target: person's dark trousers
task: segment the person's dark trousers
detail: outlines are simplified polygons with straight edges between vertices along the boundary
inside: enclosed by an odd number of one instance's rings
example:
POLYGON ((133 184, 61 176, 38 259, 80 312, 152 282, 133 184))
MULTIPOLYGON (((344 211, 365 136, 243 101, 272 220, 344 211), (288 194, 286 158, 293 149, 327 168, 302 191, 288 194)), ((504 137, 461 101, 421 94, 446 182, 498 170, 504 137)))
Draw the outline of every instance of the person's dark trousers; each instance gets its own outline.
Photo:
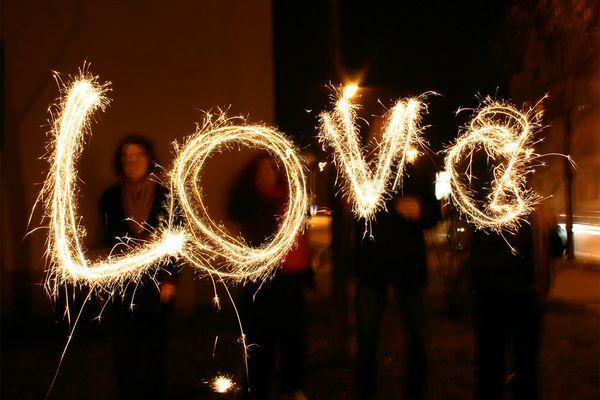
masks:
POLYGON ((302 389, 306 366, 306 306, 305 301, 306 279, 303 275, 293 276, 278 275, 271 281, 265 282, 260 289, 254 285, 249 285, 245 287, 242 299, 243 304, 242 315, 249 347, 248 356, 248 369, 249 377, 247 397, 251 399, 268 399, 270 395, 272 384, 273 367, 275 363, 275 352, 278 347, 281 351, 282 356, 281 365, 281 387, 284 392, 291 392, 302 389))
POLYGON ((474 298, 475 317, 477 340, 477 379, 476 399, 482 399, 491 400, 504 398, 505 386, 507 349, 511 350, 514 357, 514 378, 512 382, 513 399, 539 399, 538 376, 538 361, 541 338, 542 309, 534 293, 518 293, 496 292, 492 293, 477 293, 474 298))
MULTIPOLYGON (((385 306, 388 288, 387 282, 376 282, 357 278, 356 297, 357 323, 358 338, 356 381, 358 393, 363 397, 373 396, 377 392, 378 364, 377 356, 380 330, 385 306)), ((425 397, 427 369, 427 359, 425 347, 425 314, 422 288, 414 288, 408 289, 396 284, 396 295, 399 301, 403 329, 405 337, 406 364, 404 388, 405 397, 409 399, 419 399, 425 397)))
POLYGON ((119 398, 124 399, 165 399, 167 352, 167 325, 171 311, 170 306, 164 306, 159 310, 152 310, 152 312, 126 312, 122 310, 115 319, 113 328, 114 334, 114 352, 117 381, 117 387, 119 398))

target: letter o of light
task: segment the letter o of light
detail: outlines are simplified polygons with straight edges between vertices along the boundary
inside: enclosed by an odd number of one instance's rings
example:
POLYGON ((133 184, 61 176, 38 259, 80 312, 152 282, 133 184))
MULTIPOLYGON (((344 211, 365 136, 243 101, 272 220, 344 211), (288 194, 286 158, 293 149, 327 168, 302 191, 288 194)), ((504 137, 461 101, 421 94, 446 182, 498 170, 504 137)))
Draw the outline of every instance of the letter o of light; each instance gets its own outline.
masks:
POLYGON ((269 127, 258 125, 230 125, 227 120, 220 118, 221 122, 199 131, 192 136, 178 154, 171 175, 171 187, 187 223, 186 230, 189 239, 182 256, 193 264, 199 266, 209 272, 225 278, 242 279, 250 278, 254 279, 266 276, 279 264, 282 258, 294 244, 298 232, 302 229, 308 205, 305 177, 302 164, 292 143, 280 133, 269 127), (226 230, 211 219, 202 200, 202 191, 200 185, 200 173, 209 156, 220 148, 233 144, 266 149, 270 154, 279 159, 286 173, 289 202, 281 219, 279 228, 269 241, 258 247, 250 247, 242 239, 230 235, 226 230))

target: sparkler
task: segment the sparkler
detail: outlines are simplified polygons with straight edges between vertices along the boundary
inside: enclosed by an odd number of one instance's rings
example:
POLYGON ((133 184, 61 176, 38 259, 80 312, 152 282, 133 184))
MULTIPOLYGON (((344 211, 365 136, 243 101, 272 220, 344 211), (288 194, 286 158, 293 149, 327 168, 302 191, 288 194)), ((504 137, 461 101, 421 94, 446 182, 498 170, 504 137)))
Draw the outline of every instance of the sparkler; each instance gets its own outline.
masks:
POLYGON ((230 391, 235 387, 235 383, 228 377, 223 375, 218 375, 220 376, 215 377, 212 382, 211 385, 212 389, 217 393, 226 393, 230 391))
MULTIPOLYGON (((227 119, 223 114, 214 121, 208 116, 204 124, 179 151, 171 177, 171 192, 167 221, 152 234, 150 238, 124 254, 110 255, 105 259, 90 261, 82 244, 84 232, 79 225, 75 198, 77 193, 76 181, 77 177, 76 163, 83 149, 86 133, 89 134, 89 121, 95 111, 104 109, 108 102, 106 85, 100 85, 96 78, 83 74, 64 88, 65 94, 58 104, 58 113, 53 122, 50 150, 50 170, 38 200, 43 202, 49 227, 47 252, 51 265, 47 280, 50 292, 56 294, 59 285, 69 282, 89 285, 91 289, 103 288, 113 294, 113 288, 127 281, 137 281, 147 272, 172 257, 183 257, 201 270, 224 278, 239 279, 258 279, 268 276, 294 244, 298 231, 302 229, 308 204, 303 167, 295 147, 281 133, 265 126, 232 125, 233 121, 241 119, 227 119), (248 247, 242 239, 233 237, 209 217, 202 199, 198 178, 205 161, 212 152, 229 144, 242 144, 265 148, 274 156, 280 158, 288 178, 289 204, 282 218, 280 228, 268 243, 256 248, 248 247), (183 228, 175 227, 176 200, 184 217, 183 228)), ((122 238, 123 244, 129 243, 130 239, 122 238)))
POLYGON ((468 220, 478 228, 499 232, 504 229, 511 231, 517 229, 520 223, 532 210, 533 205, 540 200, 538 196, 526 186, 526 177, 534 171, 532 161, 539 157, 533 150, 533 135, 540 125, 541 112, 533 112, 534 108, 526 112, 522 112, 510 105, 497 102, 487 97, 484 103, 484 107, 480 108, 464 132, 447 151, 445 162, 445 169, 448 174, 451 188, 451 198, 468 220), (471 160, 476 149, 483 149, 491 161, 500 162, 493 167, 493 178, 490 186, 491 190, 482 206, 475 201, 475 192, 463 182, 465 177, 470 183, 473 178, 471 171, 471 160), (470 158, 466 169, 463 173, 457 169, 466 156, 470 158))
POLYGON ((416 157, 418 150, 424 143, 420 130, 420 113, 424 106, 419 99, 412 98, 397 101, 393 107, 386 115, 386 122, 382 139, 378 146, 378 152, 374 160, 370 162, 365 161, 359 141, 359 133, 355 122, 358 106, 350 101, 357 88, 347 88, 336 103, 333 111, 321 113, 319 137, 321 142, 330 146, 334 152, 334 160, 340 169, 347 184, 346 193, 352 200, 354 213, 367 221, 371 220, 376 212, 384 207, 384 199, 401 184, 405 164, 416 157))

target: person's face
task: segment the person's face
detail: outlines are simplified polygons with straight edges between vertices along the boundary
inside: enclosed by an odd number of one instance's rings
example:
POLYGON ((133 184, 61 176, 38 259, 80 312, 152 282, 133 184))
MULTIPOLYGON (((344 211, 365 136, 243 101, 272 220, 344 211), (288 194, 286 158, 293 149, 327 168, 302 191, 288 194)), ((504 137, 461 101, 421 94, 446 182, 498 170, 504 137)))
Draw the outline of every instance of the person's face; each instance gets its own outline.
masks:
POLYGON ((258 164, 255 176, 255 183, 258 190, 262 193, 266 193, 274 189, 277 184, 278 180, 278 172, 277 167, 274 162, 270 159, 262 159, 258 164))
POLYGON ((150 160, 146 152, 143 147, 137 144, 127 144, 123 146, 121 154, 121 160, 125 177, 129 180, 134 181, 139 181, 146 177, 149 171, 150 164, 150 160))

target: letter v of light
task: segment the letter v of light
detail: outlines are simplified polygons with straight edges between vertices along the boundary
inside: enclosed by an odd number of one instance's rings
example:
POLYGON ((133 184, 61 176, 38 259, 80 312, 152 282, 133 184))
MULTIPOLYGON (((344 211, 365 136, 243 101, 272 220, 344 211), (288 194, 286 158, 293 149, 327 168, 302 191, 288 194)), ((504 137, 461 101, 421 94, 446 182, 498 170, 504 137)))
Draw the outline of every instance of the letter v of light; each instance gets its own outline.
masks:
POLYGON ((347 98, 343 97, 336 102, 334 111, 324 112, 320 115, 320 127, 319 138, 322 143, 332 148, 334 153, 334 159, 345 181, 345 193, 352 201, 354 214, 368 221, 372 220, 376 212, 384 208, 384 202, 388 195, 402 184, 403 173, 409 151, 422 147, 424 141, 421 137, 420 114, 423 104, 417 99, 400 99, 386 114, 383 135, 374 158, 369 161, 365 160, 362 147, 359 143, 359 129, 355 123, 357 106, 347 98))

